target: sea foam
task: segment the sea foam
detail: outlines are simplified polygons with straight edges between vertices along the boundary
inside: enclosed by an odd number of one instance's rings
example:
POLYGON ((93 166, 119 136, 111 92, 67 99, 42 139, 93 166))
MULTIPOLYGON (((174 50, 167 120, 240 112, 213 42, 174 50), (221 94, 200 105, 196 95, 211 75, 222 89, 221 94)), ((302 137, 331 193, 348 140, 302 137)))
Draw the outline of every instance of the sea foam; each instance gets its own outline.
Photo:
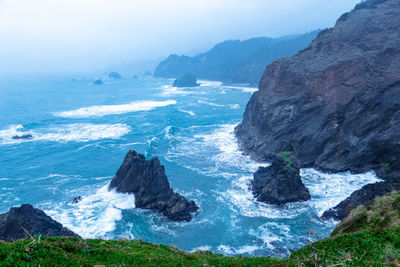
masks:
POLYGON ((115 192, 115 190, 108 191, 108 185, 106 185, 97 190, 94 194, 87 196, 82 196, 82 200, 75 204, 69 204, 68 207, 63 207, 61 202, 59 207, 53 210, 45 210, 48 214, 61 223, 84 238, 92 238, 105 237, 106 234, 114 230, 116 226, 116 222, 122 219, 122 210, 135 208, 135 198, 133 194, 124 194, 115 192))
POLYGON ((22 142, 39 141, 64 142, 69 142, 73 141, 78 142, 85 142, 102 139, 118 139, 131 131, 130 127, 125 124, 102 124, 80 123, 74 124, 51 125, 47 128, 41 128, 29 131, 25 131, 23 125, 11 125, 8 129, 0 130, 0 144, 17 144, 22 142), (23 135, 26 134, 32 134, 32 139, 12 139, 13 136, 18 135, 23 135))
POLYGON ((159 107, 163 107, 177 104, 176 100, 167 100, 165 101, 134 101, 127 104, 113 105, 99 105, 88 107, 81 108, 74 110, 58 112, 54 113, 55 116, 63 117, 68 118, 77 118, 100 117, 110 115, 121 114, 142 111, 148 111, 159 107))

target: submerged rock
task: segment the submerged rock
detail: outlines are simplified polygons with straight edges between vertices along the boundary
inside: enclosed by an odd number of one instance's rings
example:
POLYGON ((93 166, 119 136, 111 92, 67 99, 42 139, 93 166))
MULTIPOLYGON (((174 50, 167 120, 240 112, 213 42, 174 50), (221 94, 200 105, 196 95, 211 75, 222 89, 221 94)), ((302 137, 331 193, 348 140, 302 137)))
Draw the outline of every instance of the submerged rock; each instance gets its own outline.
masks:
POLYGON ((82 199, 82 197, 80 196, 76 196, 78 197, 74 197, 74 198, 71 202, 72 204, 76 204, 80 202, 82 199))
POLYGON ((386 1, 370 1, 374 7, 359 8, 338 19, 334 28, 322 31, 309 47, 292 57, 282 58, 267 66, 259 85, 259 91, 255 92, 248 103, 241 124, 234 130, 243 150, 256 158, 263 160, 270 158, 270 155, 282 151, 290 151, 299 160, 302 167, 314 166, 322 170, 364 172, 375 169, 379 177, 385 178, 400 174, 400 8, 400 0, 388 0, 386 1))
POLYGON ((114 79, 120 79, 123 77, 117 72, 110 72, 108 75, 109 78, 114 79))
POLYGON ((321 219, 329 219, 342 220, 348 216, 351 211, 362 205, 365 206, 369 205, 375 198, 385 195, 393 191, 400 190, 400 178, 391 178, 385 181, 372 184, 368 184, 364 186, 360 189, 354 192, 347 198, 336 206, 324 212, 321 219))
POLYGON ((97 85, 99 85, 103 84, 102 80, 100 79, 96 79, 93 83, 97 85))
POLYGON ((174 87, 196 87, 200 85, 197 82, 197 77, 190 73, 186 73, 181 77, 175 80, 173 84, 174 87))
POLYGON ((260 167, 254 174, 254 179, 251 183, 251 188, 255 197, 256 197, 258 201, 270 204, 277 204, 279 205, 291 202, 305 201, 311 198, 307 189, 302 182, 299 172, 299 166, 297 160, 288 153, 283 151, 280 155, 274 157, 270 166, 266 167, 260 167))
POLYGON ((189 221, 193 218, 191 214, 199 209, 193 201, 189 201, 184 197, 174 192, 170 187, 164 168, 157 157, 147 161, 143 155, 139 154, 135 150, 130 150, 127 154, 121 166, 112 180, 109 187, 110 190, 114 189, 118 192, 123 193, 133 193, 135 196, 135 206, 139 208, 157 210, 164 214, 167 218, 177 221, 189 221))
POLYGON ((14 241, 20 239, 30 238, 29 234, 32 236, 39 234, 46 236, 63 236, 80 237, 78 235, 51 218, 45 214, 42 210, 36 209, 31 205, 27 204, 24 204, 19 207, 13 207, 6 213, 0 214, 0 240, 9 241, 14 241))
POLYGON ((26 134, 22 135, 15 135, 11 138, 15 140, 20 139, 31 139, 34 137, 30 134, 26 134))

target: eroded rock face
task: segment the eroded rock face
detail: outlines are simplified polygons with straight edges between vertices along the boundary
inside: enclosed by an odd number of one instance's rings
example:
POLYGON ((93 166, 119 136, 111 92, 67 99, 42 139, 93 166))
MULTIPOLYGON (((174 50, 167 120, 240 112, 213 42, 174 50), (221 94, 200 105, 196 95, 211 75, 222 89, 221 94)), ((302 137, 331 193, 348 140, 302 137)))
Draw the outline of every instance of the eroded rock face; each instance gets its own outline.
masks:
POLYGON ((61 224, 45 214, 42 210, 36 209, 31 205, 27 204, 24 204, 19 207, 12 207, 9 212, 0 214, 0 240, 9 241, 13 241, 21 239, 30 238, 30 237, 25 231, 25 230, 32 236, 40 234, 43 236, 64 236, 79 237, 77 234, 66 228, 61 224))
POLYGON ((297 160, 292 157, 288 154, 285 155, 275 156, 272 161, 271 165, 267 167, 260 167, 257 172, 254 173, 254 179, 251 183, 251 188, 255 197, 256 197, 258 201, 270 204, 277 204, 279 205, 291 202, 305 201, 311 198, 307 189, 302 182, 299 172, 299 166, 297 160))
POLYGON ((400 164, 400 0, 389 0, 367 8, 360 8, 342 16, 337 22, 334 28, 321 32, 309 47, 292 57, 279 59, 267 67, 259 86, 259 90, 253 94, 246 108, 242 123, 234 130, 244 151, 260 160, 270 160, 273 155, 282 151, 290 151, 300 162, 300 167, 313 166, 325 170, 363 172, 374 169, 381 178, 393 177, 399 174, 400 164))
POLYGON ((192 218, 192 213, 199 209, 193 201, 189 201, 184 197, 174 192, 170 187, 165 171, 157 157, 147 161, 143 155, 139 154, 134 150, 130 150, 127 154, 121 166, 112 180, 109 187, 110 190, 115 188, 117 192, 126 193, 134 193, 135 197, 135 206, 138 208, 158 210, 170 219, 178 221, 184 220, 189 222, 192 218))
POLYGON ((385 181, 372 184, 368 184, 358 190, 354 192, 347 198, 336 206, 324 212, 321 219, 329 219, 342 220, 348 216, 352 210, 356 208, 361 205, 366 206, 370 204, 375 198, 385 195, 391 192, 396 190, 400 190, 400 179, 396 178, 390 178, 385 181))

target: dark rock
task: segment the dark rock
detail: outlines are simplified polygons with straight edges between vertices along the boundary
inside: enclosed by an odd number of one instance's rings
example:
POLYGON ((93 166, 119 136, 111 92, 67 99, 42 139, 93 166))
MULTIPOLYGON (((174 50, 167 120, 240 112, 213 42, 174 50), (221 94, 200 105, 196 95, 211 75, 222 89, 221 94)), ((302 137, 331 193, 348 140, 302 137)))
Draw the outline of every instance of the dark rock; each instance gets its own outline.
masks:
POLYGON ((193 201, 189 201, 184 197, 174 192, 170 187, 165 171, 158 158, 152 158, 150 161, 145 159, 144 155, 138 154, 135 150, 130 150, 127 154, 121 166, 112 180, 109 187, 110 190, 115 188, 117 192, 124 193, 134 193, 135 197, 135 206, 139 208, 157 210, 164 214, 167 218, 177 221, 182 220, 189 221, 193 218, 191 214, 199 209, 193 201))
POLYGON ((241 124, 236 127, 235 132, 244 151, 260 160, 266 160, 273 154, 282 151, 290 151, 300 162, 301 167, 314 166, 322 170, 362 172, 374 169, 381 178, 395 177, 400 171, 400 0, 388 0, 371 8, 357 9, 347 14, 345 19, 338 20, 334 28, 323 32, 314 40, 310 46, 293 57, 279 59, 267 67, 259 86, 259 91, 255 92, 248 103, 241 124))
POLYGON ((277 204, 279 205, 291 202, 305 201, 311 198, 307 189, 302 182, 299 172, 298 161, 289 155, 291 154, 282 152, 279 156, 274 157, 270 166, 266 167, 260 167, 254 174, 254 179, 251 183, 251 187, 254 195, 258 201, 270 204, 277 204))
POLYGON ((72 204, 76 204, 82 200, 82 197, 80 196, 78 196, 74 198, 71 202, 72 204))
POLYGON ((25 230, 32 236, 39 234, 46 236, 62 236, 79 237, 79 236, 45 214, 42 210, 36 209, 31 205, 27 204, 24 204, 19 207, 12 207, 9 212, 0 214, 0 240, 9 241, 13 241, 30 237, 25 231, 25 230))
POLYGON ((30 134, 26 134, 22 135, 16 135, 11 138, 14 139, 16 140, 19 139, 31 139, 34 137, 30 134))
POLYGON ((185 73, 183 76, 175 80, 173 84, 174 87, 196 87, 200 85, 197 83, 197 79, 193 74, 189 73, 185 73))
POLYGON ((100 79, 96 79, 93 83, 97 85, 99 85, 103 84, 102 80, 100 79))
POLYGON ((138 79, 138 75, 133 75, 132 78, 133 79, 135 80, 138 79))
POLYGON ((117 72, 110 72, 108 75, 109 78, 114 79, 120 79, 123 77, 117 72))
POLYGON ((360 189, 354 192, 347 198, 336 206, 324 212, 321 218, 326 220, 327 219, 343 220, 345 218, 349 215, 351 211, 361 205, 366 206, 370 204, 375 198, 385 195, 391 192, 396 190, 400 190, 400 178, 391 178, 385 181, 372 184, 368 184, 364 186, 360 189))

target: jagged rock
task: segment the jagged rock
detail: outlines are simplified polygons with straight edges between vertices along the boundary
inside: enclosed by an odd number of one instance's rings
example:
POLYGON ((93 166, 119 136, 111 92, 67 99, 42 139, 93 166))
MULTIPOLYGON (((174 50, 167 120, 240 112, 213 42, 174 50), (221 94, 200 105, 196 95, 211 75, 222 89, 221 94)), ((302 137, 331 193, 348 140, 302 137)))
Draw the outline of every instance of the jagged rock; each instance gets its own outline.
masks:
POLYGON ((259 91, 255 92, 248 103, 241 124, 234 130, 243 150, 257 159, 264 160, 281 151, 290 151, 300 162, 301 167, 314 166, 322 170, 364 172, 373 169, 383 178, 399 175, 400 169, 400 0, 388 0, 386 1, 367 1, 373 3, 365 8, 360 7, 340 18, 332 29, 322 31, 309 47, 292 57, 279 59, 267 67, 259 86, 259 91))
POLYGON ((109 78, 114 79, 120 79, 123 77, 117 72, 110 72, 108 75, 109 78))
POLYGON ((197 83, 197 79, 193 74, 189 73, 185 73, 183 76, 175 80, 173 84, 174 87, 196 87, 200 85, 197 83))
POLYGON ((30 237, 25 231, 25 230, 32 236, 39 234, 46 236, 65 236, 78 237, 80 236, 65 227, 45 214, 42 210, 36 209, 31 205, 24 204, 19 207, 13 207, 6 213, 0 214, 0 240, 9 241, 13 241, 30 237))
POLYGON ((387 194, 391 192, 396 190, 400 190, 400 178, 391 178, 385 181, 372 184, 368 184, 364 186, 360 189, 354 192, 347 198, 336 206, 324 212, 321 219, 329 219, 342 220, 348 216, 352 210, 356 208, 361 205, 367 206, 376 198, 387 194))
POLYGON ((116 189, 117 192, 124 193, 134 193, 135 197, 135 206, 138 208, 158 210, 170 219, 178 221, 184 220, 189 222, 192 218, 191 214, 199 209, 193 201, 189 201, 184 197, 174 192, 170 187, 164 168, 157 157, 147 161, 143 155, 139 154, 135 150, 130 150, 127 154, 121 166, 112 180, 108 189, 116 189))
POLYGON ((266 167, 260 167, 254 174, 254 179, 251 183, 251 188, 255 197, 256 197, 258 201, 270 204, 277 204, 279 205, 291 202, 305 201, 311 198, 307 189, 302 182, 299 172, 299 168, 297 160, 291 157, 289 153, 282 153, 274 157, 270 166, 266 167))
POLYGON ((100 79, 96 79, 93 83, 97 85, 99 85, 103 84, 102 80, 100 79))
POLYGON ((22 139, 31 139, 34 137, 30 134, 24 134, 22 135, 16 135, 11 138, 15 140, 22 139))

